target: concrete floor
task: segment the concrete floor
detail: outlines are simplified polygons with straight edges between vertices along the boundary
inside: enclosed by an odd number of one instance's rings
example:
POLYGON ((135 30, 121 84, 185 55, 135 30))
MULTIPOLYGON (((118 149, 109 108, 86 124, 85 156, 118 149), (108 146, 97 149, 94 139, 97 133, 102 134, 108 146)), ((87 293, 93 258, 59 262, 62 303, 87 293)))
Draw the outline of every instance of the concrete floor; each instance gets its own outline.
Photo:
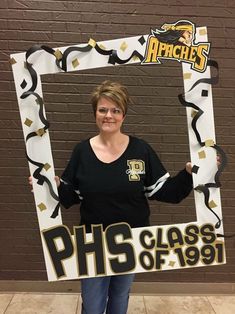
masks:
MULTIPOLYGON (((143 295, 131 294, 129 305, 128 314, 183 314, 202 313, 208 314, 212 313, 221 314, 235 314, 235 296, 233 295, 196 296, 184 295, 179 296, 167 295, 162 296, 158 295, 143 295)), ((25 314, 80 314, 80 310, 81 302, 79 294, 57 293, 0 293, 0 314, 16 314, 20 313, 25 314)))

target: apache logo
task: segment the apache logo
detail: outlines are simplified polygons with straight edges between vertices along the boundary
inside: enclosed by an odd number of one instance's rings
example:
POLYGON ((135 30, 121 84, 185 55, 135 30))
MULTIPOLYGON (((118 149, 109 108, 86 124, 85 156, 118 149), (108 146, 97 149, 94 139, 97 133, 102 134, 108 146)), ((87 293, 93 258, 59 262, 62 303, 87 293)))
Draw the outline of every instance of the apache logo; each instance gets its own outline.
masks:
POLYGON ((156 29, 156 31, 152 30, 150 35, 149 35, 145 53, 145 58, 141 63, 155 63, 159 64, 161 63, 160 59, 172 59, 176 60, 180 62, 186 62, 191 64, 191 68, 199 72, 204 72, 206 68, 208 55, 209 55, 210 43, 200 43, 194 44, 195 34, 195 26, 192 22, 185 20, 181 20, 173 24, 165 24, 161 26, 161 30, 156 29))

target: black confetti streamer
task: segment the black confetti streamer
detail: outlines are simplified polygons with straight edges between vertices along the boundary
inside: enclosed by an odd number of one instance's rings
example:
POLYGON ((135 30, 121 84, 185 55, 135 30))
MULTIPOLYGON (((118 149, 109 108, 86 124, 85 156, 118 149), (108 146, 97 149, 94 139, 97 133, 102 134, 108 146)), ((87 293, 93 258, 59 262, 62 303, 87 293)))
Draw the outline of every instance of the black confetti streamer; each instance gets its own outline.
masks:
MULTIPOLYGON (((142 62, 144 58, 138 51, 134 50, 130 56, 126 59, 120 59, 115 49, 107 50, 103 49, 96 43, 93 47, 90 43, 83 47, 70 47, 65 50, 64 53, 55 50, 45 45, 35 45, 26 52, 26 60, 25 64, 31 76, 32 84, 31 88, 20 96, 22 100, 31 95, 35 97, 39 105, 39 117, 44 126, 42 129, 29 133, 26 138, 26 142, 32 137, 44 134, 49 127, 49 123, 44 116, 43 111, 43 100, 35 91, 37 84, 37 73, 33 68, 32 64, 28 62, 28 58, 37 51, 42 50, 55 56, 55 62, 58 68, 66 72, 67 70, 67 60, 70 53, 75 51, 82 52, 88 52, 94 48, 99 54, 109 56, 108 63, 115 65, 116 64, 124 64, 130 61, 133 57, 137 57, 142 62)), ((217 217, 218 221, 215 226, 218 229, 221 224, 221 220, 209 205, 209 199, 210 193, 209 188, 213 187, 218 188, 220 185, 219 178, 227 162, 226 156, 222 149, 217 145, 214 144, 210 147, 214 148, 221 157, 221 164, 215 176, 215 182, 196 187, 195 190, 202 192, 204 195, 206 207, 217 217)), ((203 114, 205 112, 193 103, 187 102, 184 98, 185 93, 178 96, 179 100, 183 106, 193 108, 196 112, 195 116, 193 117, 191 125, 197 139, 197 140, 201 147, 205 147, 205 142, 202 142, 200 134, 197 128, 197 121, 203 114)), ((54 192, 50 181, 44 176, 40 174, 44 166, 44 164, 31 160, 26 151, 27 160, 38 167, 34 172, 33 176, 38 180, 37 183, 42 185, 45 181, 48 184, 51 196, 58 201, 59 201, 58 197, 54 192)), ((199 83, 216 84, 219 79, 218 66, 217 62, 212 60, 208 60, 207 65, 217 69, 217 74, 213 77, 200 79, 194 83, 188 92, 194 89, 199 83)), ((59 202, 51 216, 51 218, 57 217, 59 208, 59 202)), ((206 98, 208 95, 208 91, 203 89, 201 96, 206 98)), ((146 42, 142 35, 138 41, 142 45, 146 42)), ((198 167, 194 165, 194 173, 197 173, 198 167)))
MULTIPOLYGON (((45 118, 43 110, 43 101, 41 97, 35 91, 38 82, 37 73, 34 69, 32 65, 28 62, 28 58, 37 51, 42 49, 49 53, 54 55, 54 50, 48 47, 41 45, 35 45, 29 49, 26 53, 26 60, 25 65, 29 72, 31 76, 32 81, 32 85, 30 89, 22 94, 19 98, 24 99, 32 95, 36 98, 37 103, 39 106, 39 117, 40 121, 44 124, 44 127, 37 131, 32 132, 27 135, 26 140, 26 144, 31 137, 38 136, 38 135, 42 136, 50 126, 49 121, 45 118)), ((38 162, 31 159, 28 155, 26 150, 26 156, 28 161, 38 167, 33 173, 33 177, 38 180, 37 182, 40 186, 45 182, 47 183, 51 195, 58 203, 51 216, 54 219, 58 214, 59 207, 60 203, 59 202, 59 198, 54 191, 51 183, 49 179, 41 174, 44 164, 38 162)))
MULTIPOLYGON (((32 82, 32 86, 25 92, 19 98, 24 99, 31 95, 35 97, 39 106, 39 117, 40 121, 44 124, 44 127, 36 131, 29 133, 26 137, 26 144, 28 140, 36 136, 43 136, 50 125, 48 120, 44 117, 43 108, 43 100, 35 91, 38 81, 37 73, 34 69, 32 64, 28 62, 29 57, 36 52, 42 50, 54 56, 57 67, 66 72, 67 72, 67 60, 70 53, 75 51, 82 52, 89 52, 93 47, 90 43, 83 47, 79 47, 75 46, 69 47, 63 53, 58 50, 56 51, 48 46, 42 45, 35 45, 28 49, 26 53, 26 59, 25 66, 28 70, 30 74, 32 82)), ((144 58, 139 52, 135 50, 128 59, 123 60, 118 57, 116 50, 107 50, 103 49, 96 43, 94 47, 99 54, 109 56, 108 62, 114 65, 116 64, 123 64, 127 63, 130 59, 134 57, 138 57, 141 62, 144 58)), ((51 182, 44 176, 40 174, 42 170, 44 165, 38 162, 31 159, 26 152, 26 156, 29 162, 37 166, 38 167, 34 172, 33 176, 38 180, 37 183, 41 185, 45 182, 48 184, 50 193, 55 200, 59 201, 58 197, 53 190, 51 182)), ((57 217, 59 209, 59 202, 51 215, 51 219, 57 217)), ((143 45, 144 41, 143 35, 139 40, 140 44, 143 45)), ((22 88, 26 88, 26 82, 22 81, 22 88)))
MULTIPOLYGON (((185 94, 191 91, 198 85, 201 83, 211 84, 210 85, 218 83, 219 79, 218 63, 213 60, 208 60, 207 65, 213 67, 215 67, 217 71, 216 76, 209 78, 204 78, 197 80, 187 92, 183 94, 178 95, 178 99, 183 106, 193 108, 196 113, 193 118, 191 124, 192 129, 197 139, 197 141, 201 147, 207 146, 205 142, 202 142, 200 134, 197 128, 197 124, 198 120, 204 113, 204 111, 194 104, 185 100, 185 94)), ((219 178, 225 167, 227 163, 227 159, 226 155, 220 146, 214 144, 210 146, 210 147, 216 150, 217 153, 220 157, 220 165, 214 177, 215 182, 211 182, 195 187, 195 190, 204 194, 204 201, 206 206, 214 215, 218 220, 216 224, 214 225, 217 230, 221 225, 221 219, 210 206, 209 203, 210 196, 210 192, 209 188, 218 188, 221 186, 219 178)), ((208 90, 202 90, 201 97, 208 97, 208 90)), ((198 166, 195 172, 195 167, 193 172, 197 174, 198 166)), ((218 237, 222 235, 217 234, 218 237)), ((224 234, 223 237, 227 237, 224 234)))

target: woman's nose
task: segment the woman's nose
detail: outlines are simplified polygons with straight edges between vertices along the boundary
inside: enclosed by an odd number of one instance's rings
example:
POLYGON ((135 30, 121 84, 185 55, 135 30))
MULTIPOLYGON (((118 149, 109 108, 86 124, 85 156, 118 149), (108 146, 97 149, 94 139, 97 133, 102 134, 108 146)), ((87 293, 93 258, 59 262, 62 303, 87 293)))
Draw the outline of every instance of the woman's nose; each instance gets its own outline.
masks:
POLYGON ((106 117, 112 117, 111 110, 108 110, 106 114, 106 117))

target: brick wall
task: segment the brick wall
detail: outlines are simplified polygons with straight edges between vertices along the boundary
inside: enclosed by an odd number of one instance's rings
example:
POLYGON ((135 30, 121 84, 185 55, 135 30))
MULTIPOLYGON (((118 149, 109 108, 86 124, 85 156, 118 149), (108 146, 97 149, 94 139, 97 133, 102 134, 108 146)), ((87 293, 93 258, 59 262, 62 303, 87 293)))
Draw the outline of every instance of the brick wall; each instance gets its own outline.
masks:
MULTIPOLYGON (((165 22, 173 22, 179 19, 189 19, 198 26, 207 26, 209 39, 212 43, 211 58, 216 60, 220 67, 220 83, 213 87, 214 110, 217 142, 227 153, 229 163, 221 178, 222 186, 222 204, 225 230, 228 235, 235 231, 234 196, 235 172, 235 160, 234 91, 235 80, 234 75, 235 68, 234 55, 235 37, 234 33, 235 21, 235 3, 231 0, 210 0, 198 1, 188 0, 183 5, 177 0, 160 1, 140 0, 123 1, 97 0, 90 1, 10 0, 1 0, 0 5, 0 212, 0 280, 46 280, 46 275, 33 196, 26 181, 29 173, 24 151, 24 144, 13 79, 9 59, 10 53, 23 52, 37 42, 53 47, 84 43, 91 37, 98 41, 147 34, 151 28, 157 28, 165 22)), ((188 142, 185 109, 181 107, 176 96, 183 91, 182 73, 181 66, 173 62, 165 62, 164 66, 127 66, 93 70, 61 75, 48 75, 43 78, 43 87, 47 116, 51 123, 50 134, 56 171, 60 175, 76 142, 95 134, 96 130, 89 102, 89 94, 96 84, 108 78, 118 80, 127 85, 135 103, 130 109, 125 125, 125 131, 148 141, 158 152, 167 169, 173 174, 184 166, 185 161, 189 160, 188 142)), ((227 264, 223 266, 208 267, 157 273, 139 274, 136 280, 143 281, 222 282, 235 282, 235 239, 230 239, 226 241, 227 257, 227 264)), ((152 225, 192 221, 195 219, 194 201, 192 196, 178 205, 152 204, 152 225)), ((71 227, 79 219, 78 208, 73 208, 63 212, 63 222, 71 227)))

